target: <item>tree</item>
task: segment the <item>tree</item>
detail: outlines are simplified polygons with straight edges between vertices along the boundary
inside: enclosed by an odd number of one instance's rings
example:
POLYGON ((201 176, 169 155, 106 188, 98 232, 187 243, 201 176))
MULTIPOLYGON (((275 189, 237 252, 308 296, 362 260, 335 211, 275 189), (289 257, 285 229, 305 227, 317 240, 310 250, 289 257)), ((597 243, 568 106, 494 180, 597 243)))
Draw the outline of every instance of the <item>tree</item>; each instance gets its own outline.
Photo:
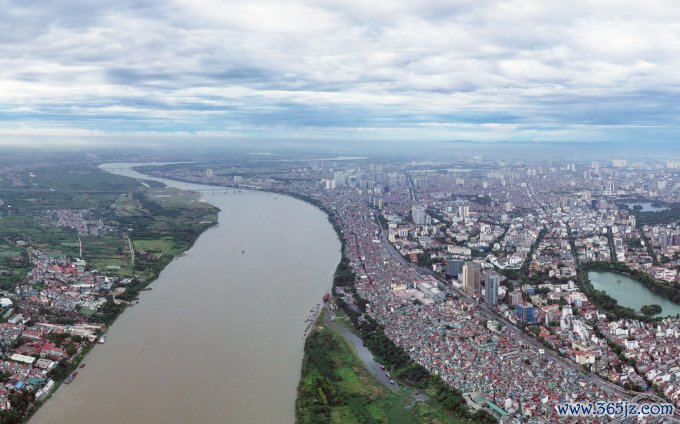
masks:
POLYGON ((652 304, 648 305, 645 305, 641 307, 641 311, 644 315, 649 316, 651 316, 659 314, 662 312, 662 308, 660 305, 656 304, 652 304))
POLYGON ((77 352, 77 348, 76 347, 73 343, 69 343, 65 348, 66 352, 69 356, 70 357, 74 356, 77 352))

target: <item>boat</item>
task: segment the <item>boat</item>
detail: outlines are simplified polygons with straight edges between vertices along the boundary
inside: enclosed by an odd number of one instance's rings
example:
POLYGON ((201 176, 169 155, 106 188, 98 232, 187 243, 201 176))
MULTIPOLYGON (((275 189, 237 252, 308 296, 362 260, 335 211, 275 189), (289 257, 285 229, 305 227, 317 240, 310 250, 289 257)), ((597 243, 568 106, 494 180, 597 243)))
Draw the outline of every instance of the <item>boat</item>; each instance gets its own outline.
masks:
POLYGON ((617 282, 619 285, 623 284, 622 280, 620 279, 618 279, 617 282))
POLYGON ((81 364, 80 364, 79 368, 81 369, 85 367, 86 365, 87 364, 83 363, 81 364))
POLYGON ((99 341, 100 344, 102 344, 106 342, 107 340, 107 336, 103 335, 104 336, 100 336, 99 341))
POLYGON ((325 293, 323 297, 323 301, 324 303, 328 303, 330 300, 330 295, 329 293, 325 293))

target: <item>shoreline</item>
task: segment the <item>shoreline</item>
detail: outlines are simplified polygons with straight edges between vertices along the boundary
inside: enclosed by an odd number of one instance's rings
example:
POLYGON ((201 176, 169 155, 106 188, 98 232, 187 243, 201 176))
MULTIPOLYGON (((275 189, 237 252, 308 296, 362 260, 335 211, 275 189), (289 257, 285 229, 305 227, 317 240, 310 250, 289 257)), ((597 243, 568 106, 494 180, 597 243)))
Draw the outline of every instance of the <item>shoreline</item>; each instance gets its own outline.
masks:
MULTIPOLYGON (((336 300, 334 279, 338 269, 347 259, 345 252, 345 241, 343 237, 341 228, 333 218, 334 213, 316 200, 304 195, 282 191, 270 190, 256 187, 228 186, 198 182, 182 179, 162 177, 146 173, 139 169, 139 168, 147 165, 141 165, 137 166, 131 166, 130 169, 145 176, 164 179, 178 182, 237 190, 245 190, 256 191, 286 196, 305 203, 316 208, 324 214, 328 222, 334 230, 336 238, 340 244, 340 258, 333 273, 333 279, 331 283, 330 291, 332 300, 336 300)), ((313 308, 313 318, 305 321, 307 324, 302 336, 303 346, 302 356, 298 367, 299 373, 298 383, 295 388, 296 393, 294 409, 300 394, 299 386, 302 381, 303 364, 306 358, 305 349, 306 344, 317 325, 319 325, 327 308, 325 304, 322 302, 313 308)), ((177 255, 172 260, 185 254, 190 249, 188 249, 177 255)), ((206 231, 219 225, 219 219, 215 224, 207 228, 206 231)), ((295 423, 297 423, 297 410, 295 410, 295 423)), ((363 341, 357 333, 357 337, 363 341)), ((199 236, 205 233, 205 230, 199 236)))
MULTIPOLYGON (((164 255, 165 262, 158 272, 152 271, 153 277, 150 279, 141 283, 139 288, 139 292, 133 301, 120 303, 124 306, 115 316, 111 322, 104 324, 106 330, 101 335, 106 335, 113 324, 131 307, 139 303, 139 297, 143 292, 150 291, 149 287, 157 281, 162 271, 166 269, 168 265, 177 259, 186 255, 189 250, 192 249, 196 242, 203 234, 219 225, 218 219, 214 222, 202 229, 193 240, 188 242, 187 248, 175 254, 164 255)), ((29 413, 22 417, 20 422, 25 423, 29 423, 34 415, 55 395, 66 380, 55 381, 54 387, 46 397, 39 401, 35 402, 29 413)), ((85 351, 81 352, 77 361, 72 362, 68 372, 70 374, 78 370, 81 364, 83 364, 93 350, 99 343, 100 335, 94 342, 86 347, 85 351)), ((99 164, 97 168, 111 175, 118 175, 100 167, 105 164, 99 164)), ((209 204, 217 210, 218 215, 220 210, 217 206, 209 204)))
POLYGON ((649 291, 659 296, 676 305, 680 305, 680 300, 673 299, 665 290, 673 289, 673 284, 657 279, 645 271, 636 270, 631 268, 626 264, 622 262, 599 262, 582 263, 583 270, 587 272, 610 272, 628 277, 649 291), (659 288, 663 292, 657 293, 653 288, 659 288), (623 269, 618 269, 617 266, 625 268, 623 269), (648 282, 643 281, 647 278, 648 282))
MULTIPOLYGON (((637 278, 633 275, 629 273, 622 271, 611 269, 603 270, 605 269, 585 269, 586 274, 589 274, 590 272, 599 273, 610 273, 626 277, 630 279, 648 291, 653 294, 661 297, 666 300, 675 305, 680 305, 680 303, 666 297, 660 294, 654 292, 646 286, 637 278)), ((643 315, 640 309, 635 309, 619 305, 625 308, 629 308, 634 310, 636 314, 644 319, 653 320, 662 320, 668 318, 674 318, 676 315, 662 315, 664 314, 663 310, 660 314, 649 316, 643 315)), ((592 286, 592 281, 590 281, 590 276, 588 276, 589 281, 592 286)), ((593 289, 598 290, 593 287, 593 289)), ((617 302, 618 305, 618 299, 617 302)))

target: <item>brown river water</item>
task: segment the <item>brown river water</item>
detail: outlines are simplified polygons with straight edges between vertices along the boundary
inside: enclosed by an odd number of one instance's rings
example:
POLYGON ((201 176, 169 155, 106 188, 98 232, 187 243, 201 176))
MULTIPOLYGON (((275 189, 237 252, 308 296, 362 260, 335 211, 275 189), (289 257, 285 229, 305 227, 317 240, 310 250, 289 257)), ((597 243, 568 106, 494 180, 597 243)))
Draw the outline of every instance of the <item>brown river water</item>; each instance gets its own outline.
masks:
MULTIPOLYGON (((142 293, 139 304, 125 311, 111 327, 105 344, 96 346, 85 359, 86 364, 72 384, 62 386, 31 420, 31 424, 150 423, 294 423, 294 404, 303 353, 305 319, 330 288, 334 269, 340 259, 340 243, 322 211, 302 201, 281 195, 252 191, 225 194, 216 189, 202 192, 203 199, 220 208, 219 225, 206 231, 186 254, 171 262, 151 286, 154 290, 142 293)), ((102 167, 118 174, 140 177, 128 167, 135 164, 109 164, 102 167)), ((208 186, 161 180, 170 186, 186 189, 215 189, 208 186)))

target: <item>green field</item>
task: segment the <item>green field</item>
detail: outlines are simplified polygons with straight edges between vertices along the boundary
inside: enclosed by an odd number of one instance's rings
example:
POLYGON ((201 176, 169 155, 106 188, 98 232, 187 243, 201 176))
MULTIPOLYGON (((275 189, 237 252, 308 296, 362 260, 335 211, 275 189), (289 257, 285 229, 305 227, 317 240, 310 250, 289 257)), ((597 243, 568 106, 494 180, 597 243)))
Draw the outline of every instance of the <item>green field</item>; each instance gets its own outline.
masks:
POLYGON ((380 383, 364 366, 353 347, 331 326, 318 324, 306 340, 301 380, 298 389, 298 398, 296 402, 296 422, 301 424, 322 423, 387 423, 404 424, 427 423, 461 423, 470 421, 455 419, 438 403, 430 399, 423 402, 415 402, 414 398, 415 390, 406 388, 393 392, 380 383))
POLYGON ((89 266, 102 272, 124 276, 132 276, 131 258, 127 240, 122 235, 106 235, 102 237, 83 237, 83 255, 89 266))
MULTIPOLYGON (((48 249, 54 249, 69 254, 78 255, 77 245, 73 244, 78 242, 76 232, 70 229, 53 226, 42 223, 33 216, 29 214, 20 214, 22 215, 5 216, 0 218, 0 243, 3 247, 17 241, 24 241, 28 242, 32 245, 48 249)), ((16 250, 18 246, 14 245, 9 250, 16 250)))

